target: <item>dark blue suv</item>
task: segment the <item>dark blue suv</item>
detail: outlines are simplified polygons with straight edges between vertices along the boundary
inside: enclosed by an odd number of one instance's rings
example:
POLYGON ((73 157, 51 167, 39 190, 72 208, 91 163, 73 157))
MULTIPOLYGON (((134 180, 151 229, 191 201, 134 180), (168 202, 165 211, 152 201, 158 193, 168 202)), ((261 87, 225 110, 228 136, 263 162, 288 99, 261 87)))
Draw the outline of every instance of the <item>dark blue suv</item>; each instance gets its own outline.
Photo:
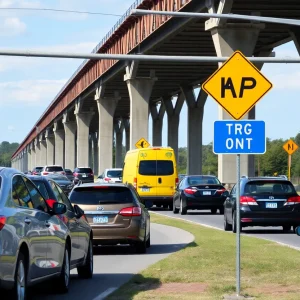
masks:
MULTIPOLYGON (((290 231, 292 226, 295 229, 300 223, 300 197, 297 193, 292 183, 284 178, 280 177, 254 177, 250 178, 246 177, 242 177, 240 181, 240 204, 241 228, 251 226, 282 226, 284 231, 290 231)), ((236 184, 224 202, 224 230, 227 231, 231 230, 235 233, 237 228, 236 223, 236 184)))

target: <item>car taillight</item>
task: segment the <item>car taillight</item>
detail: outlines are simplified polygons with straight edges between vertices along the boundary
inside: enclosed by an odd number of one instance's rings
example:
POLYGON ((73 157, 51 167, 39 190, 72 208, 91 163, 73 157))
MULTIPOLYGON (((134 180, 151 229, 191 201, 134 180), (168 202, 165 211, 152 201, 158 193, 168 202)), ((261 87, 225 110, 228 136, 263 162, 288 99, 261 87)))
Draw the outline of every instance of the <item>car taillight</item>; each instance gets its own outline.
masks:
POLYGON ((2 230, 5 225, 6 221, 6 217, 4 216, 0 216, 0 232, 2 230))
POLYGON ((126 207, 128 208, 124 208, 119 211, 119 215, 126 216, 131 216, 129 217, 137 216, 141 216, 142 212, 141 208, 139 207, 126 207))
POLYGON ((50 173, 46 172, 43 172, 43 175, 48 175, 50 173))
POLYGON ((94 176, 94 173, 90 173, 90 176, 94 176))
POLYGON ((105 176, 104 181, 108 181, 107 182, 111 181, 111 178, 108 178, 106 177, 105 176))
POLYGON ((300 196, 291 196, 293 197, 289 197, 284 205, 289 205, 300 204, 300 196))
POLYGON ((60 173, 63 175, 67 175, 66 174, 64 171, 60 173))
POLYGON ((37 172, 33 172, 33 175, 37 175, 37 172))
POLYGON ((258 204, 254 198, 247 196, 240 196, 240 203, 246 205, 258 205, 258 204))
POLYGON ((179 179, 177 178, 175 178, 175 185, 177 185, 179 181, 179 179))
POLYGON ((75 172, 72 174, 76 177, 80 174, 77 173, 75 172))
POLYGON ((137 188, 137 178, 134 178, 133 185, 136 190, 137 188))
POLYGON ((105 189, 110 188, 108 186, 104 186, 100 185, 101 186, 93 186, 94 189, 105 189))
POLYGON ((221 194, 225 192, 227 190, 224 188, 222 189, 220 189, 216 190, 217 195, 218 194, 221 194))
POLYGON ((191 195, 195 194, 197 191, 197 189, 191 188, 188 188, 184 189, 184 192, 191 195))

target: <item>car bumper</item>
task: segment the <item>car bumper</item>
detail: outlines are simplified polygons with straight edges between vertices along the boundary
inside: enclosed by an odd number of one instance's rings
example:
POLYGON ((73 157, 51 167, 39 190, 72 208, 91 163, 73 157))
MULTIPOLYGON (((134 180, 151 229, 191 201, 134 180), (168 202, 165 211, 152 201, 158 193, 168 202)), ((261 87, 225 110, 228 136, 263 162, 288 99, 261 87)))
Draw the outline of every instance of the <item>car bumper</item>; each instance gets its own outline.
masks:
POLYGON ((204 198, 186 198, 186 207, 190 209, 205 209, 218 208, 223 207, 225 199, 223 198, 216 198, 210 197, 206 197, 204 198))
POLYGON ((95 225, 91 225, 93 232, 93 241, 94 245, 103 245, 126 244, 133 244, 140 241, 144 240, 145 228, 142 228, 140 221, 131 222, 130 226, 126 228, 101 228, 101 226, 95 225))
POLYGON ((293 212, 278 214, 280 213, 273 214, 267 215, 269 214, 260 214, 253 212, 245 212, 241 211, 241 223, 243 227, 250 226, 273 226, 294 225, 300 225, 300 213, 298 212, 293 212))
POLYGON ((172 203, 173 201, 173 196, 148 196, 150 197, 141 196, 140 198, 144 201, 150 201, 154 203, 152 204, 154 204, 158 203, 156 204, 172 203))

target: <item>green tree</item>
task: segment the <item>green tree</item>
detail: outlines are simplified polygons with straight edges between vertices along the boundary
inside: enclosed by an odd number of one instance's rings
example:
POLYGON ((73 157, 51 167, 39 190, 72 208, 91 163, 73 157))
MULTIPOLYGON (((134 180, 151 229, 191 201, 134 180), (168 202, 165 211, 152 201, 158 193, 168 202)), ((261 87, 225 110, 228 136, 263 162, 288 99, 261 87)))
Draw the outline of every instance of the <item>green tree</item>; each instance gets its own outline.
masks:
POLYGON ((4 166, 9 167, 11 166, 11 157, 12 155, 16 150, 19 146, 19 144, 17 143, 10 143, 6 141, 2 141, 0 145, 0 166, 4 166))

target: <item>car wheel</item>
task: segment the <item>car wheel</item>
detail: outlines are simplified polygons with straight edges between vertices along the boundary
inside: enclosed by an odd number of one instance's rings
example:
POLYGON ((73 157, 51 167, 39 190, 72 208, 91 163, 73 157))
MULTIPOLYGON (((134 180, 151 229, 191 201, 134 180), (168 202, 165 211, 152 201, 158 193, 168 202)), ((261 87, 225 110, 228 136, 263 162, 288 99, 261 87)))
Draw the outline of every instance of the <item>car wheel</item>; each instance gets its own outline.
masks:
POLYGON ((144 254, 146 253, 147 245, 146 237, 146 233, 145 231, 145 236, 143 241, 137 243, 136 246, 136 253, 140 254, 144 254))
POLYGON ((173 203, 173 212, 174 214, 178 214, 179 210, 180 209, 176 208, 175 203, 173 203))
POLYGON ((219 212, 222 216, 224 213, 224 207, 220 207, 219 210, 219 212))
POLYGON ((227 222, 227 218, 225 214, 224 215, 224 230, 226 231, 228 231, 232 230, 232 225, 227 222))
POLYGON ((149 248, 150 248, 151 244, 150 234, 149 232, 149 236, 146 242, 146 247, 149 248))
POLYGON ((187 210, 186 206, 183 205, 183 202, 181 198, 180 200, 180 214, 182 215, 186 215, 187 214, 187 210))
POLYGON ((68 249, 66 245, 64 256, 61 272, 58 279, 57 280, 57 288, 59 292, 63 293, 67 293, 69 288, 70 276, 70 254, 68 249))
POLYGON ((284 233, 285 232, 289 232, 291 230, 291 226, 289 225, 284 225, 283 228, 284 233))
POLYGON ((211 214, 216 214, 217 210, 218 209, 215 208, 211 209, 211 214))
POLYGON ((79 277, 88 279, 93 277, 93 247, 92 240, 90 240, 89 243, 88 251, 86 259, 84 265, 77 268, 78 273, 79 277))
POLYGON ((20 251, 17 261, 15 274, 14 281, 15 282, 14 286, 13 295, 13 299, 20 300, 25 300, 27 296, 27 267, 24 255, 20 251))

